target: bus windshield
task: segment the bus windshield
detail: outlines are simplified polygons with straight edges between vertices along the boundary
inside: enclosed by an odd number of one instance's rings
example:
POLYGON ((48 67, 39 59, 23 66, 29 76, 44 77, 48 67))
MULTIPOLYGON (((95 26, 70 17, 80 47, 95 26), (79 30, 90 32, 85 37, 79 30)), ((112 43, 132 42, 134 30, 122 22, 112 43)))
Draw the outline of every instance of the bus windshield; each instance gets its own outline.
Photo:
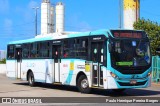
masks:
POLYGON ((112 59, 112 64, 116 65, 117 66, 126 66, 131 67, 140 66, 144 66, 149 65, 151 61, 151 57, 149 45, 149 41, 140 39, 132 40, 134 39, 118 39, 120 40, 115 39, 114 41, 113 39, 112 46, 112 51, 111 55, 112 59))

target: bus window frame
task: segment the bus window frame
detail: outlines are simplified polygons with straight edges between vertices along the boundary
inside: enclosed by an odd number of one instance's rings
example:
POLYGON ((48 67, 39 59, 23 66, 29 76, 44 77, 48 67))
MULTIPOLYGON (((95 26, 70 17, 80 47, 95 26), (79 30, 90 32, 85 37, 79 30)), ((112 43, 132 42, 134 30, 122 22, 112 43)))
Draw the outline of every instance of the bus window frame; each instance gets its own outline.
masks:
POLYGON ((7 46, 7 60, 14 60, 15 58, 15 45, 14 44, 10 44, 8 45, 7 46), (14 53, 12 57, 13 58, 9 58, 9 47, 12 46, 13 46, 13 53, 14 53))
MULTIPOLYGON (((24 44, 30 45, 29 46, 29 56, 28 57, 24 57, 22 56, 22 59, 51 59, 52 56, 51 51, 51 41, 47 40, 48 41, 40 41, 25 43, 23 43, 22 46, 23 48, 24 44), (43 50, 39 48, 39 50, 38 50, 38 46, 40 46, 40 43, 46 43, 44 42, 48 42, 49 46, 48 45, 49 55, 50 56, 46 57, 41 56, 40 55, 40 51, 43 50), (39 55, 39 56, 33 57, 31 57, 31 44, 36 44, 36 55, 39 55)), ((22 47, 22 54, 24 53, 23 50, 24 51, 22 47)))

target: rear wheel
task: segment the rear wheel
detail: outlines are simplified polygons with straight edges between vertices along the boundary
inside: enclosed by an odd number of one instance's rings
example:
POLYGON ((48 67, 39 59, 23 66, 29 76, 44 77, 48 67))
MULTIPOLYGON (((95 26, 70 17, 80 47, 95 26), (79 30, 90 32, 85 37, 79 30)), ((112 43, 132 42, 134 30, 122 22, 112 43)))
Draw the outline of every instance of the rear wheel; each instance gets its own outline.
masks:
POLYGON ((28 78, 28 82, 31 87, 33 87, 35 85, 35 81, 34 76, 32 72, 30 72, 28 78))
POLYGON ((90 93, 91 89, 90 87, 89 89, 89 83, 86 76, 85 75, 81 75, 78 79, 78 85, 77 83, 78 88, 81 93, 90 93))

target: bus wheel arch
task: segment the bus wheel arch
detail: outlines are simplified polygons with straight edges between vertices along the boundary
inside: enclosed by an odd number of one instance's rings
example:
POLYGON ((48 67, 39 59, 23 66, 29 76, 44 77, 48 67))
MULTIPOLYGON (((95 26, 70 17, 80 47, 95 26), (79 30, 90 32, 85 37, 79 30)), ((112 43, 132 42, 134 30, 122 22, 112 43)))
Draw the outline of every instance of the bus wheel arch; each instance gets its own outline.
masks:
POLYGON ((34 75, 32 71, 33 70, 28 70, 27 75, 27 79, 28 83, 32 88, 35 84, 35 80, 34 75))
POLYGON ((77 86, 79 91, 82 93, 90 93, 91 89, 90 87, 89 89, 89 82, 87 76, 83 73, 85 72, 80 72, 77 74, 76 81, 76 86, 77 86))

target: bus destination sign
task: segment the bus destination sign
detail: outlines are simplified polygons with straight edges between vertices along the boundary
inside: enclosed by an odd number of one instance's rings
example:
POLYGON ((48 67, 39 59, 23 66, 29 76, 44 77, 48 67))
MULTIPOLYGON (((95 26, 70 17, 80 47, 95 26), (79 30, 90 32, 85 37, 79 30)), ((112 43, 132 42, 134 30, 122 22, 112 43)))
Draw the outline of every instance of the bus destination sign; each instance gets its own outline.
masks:
POLYGON ((112 33, 114 37, 119 38, 142 38, 146 37, 146 34, 142 31, 122 31, 112 30, 112 33))
POLYGON ((115 37, 126 38, 142 38, 142 34, 140 33, 135 32, 133 33, 122 33, 124 32, 120 33, 115 32, 114 35, 115 37))

